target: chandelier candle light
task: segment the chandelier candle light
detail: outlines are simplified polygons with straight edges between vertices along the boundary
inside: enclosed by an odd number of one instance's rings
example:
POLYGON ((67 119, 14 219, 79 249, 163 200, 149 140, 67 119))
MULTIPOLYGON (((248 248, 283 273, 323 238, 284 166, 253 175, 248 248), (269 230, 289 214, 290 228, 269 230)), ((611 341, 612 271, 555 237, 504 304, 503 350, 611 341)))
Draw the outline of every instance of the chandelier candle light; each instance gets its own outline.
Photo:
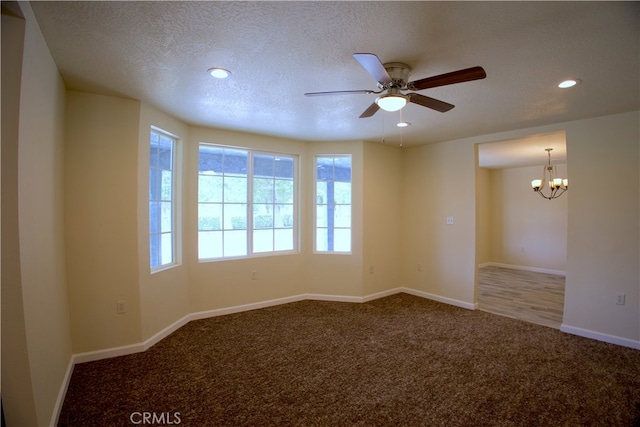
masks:
POLYGON ((542 179, 537 179, 530 181, 534 191, 544 198, 549 200, 560 197, 568 188, 568 179, 564 179, 557 177, 556 166, 551 164, 550 153, 553 148, 546 148, 545 150, 548 154, 548 164, 544 166, 542 179), (548 195, 546 195, 542 192, 547 184, 550 190, 548 195))

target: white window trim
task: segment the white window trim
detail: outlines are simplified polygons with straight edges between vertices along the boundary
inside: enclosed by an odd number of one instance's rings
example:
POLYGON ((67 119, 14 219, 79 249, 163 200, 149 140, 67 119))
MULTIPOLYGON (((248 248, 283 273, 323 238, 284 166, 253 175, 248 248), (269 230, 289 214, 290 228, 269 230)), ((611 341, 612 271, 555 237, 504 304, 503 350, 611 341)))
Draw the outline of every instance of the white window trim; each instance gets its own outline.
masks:
MULTIPOLYGON (((180 137, 159 127, 151 125, 148 139, 146 140, 150 142, 151 133, 157 133, 173 139, 172 180, 172 208, 173 260, 171 263, 165 264, 155 267, 151 267, 150 258, 147 264, 150 269, 150 274, 153 274, 172 269, 182 264, 182 190, 182 180, 181 175, 183 154, 182 156, 182 141, 180 137)), ((147 221, 150 221, 149 200, 147 200, 147 221)), ((147 172, 147 192, 150 186, 149 179, 149 175, 147 172)), ((147 252, 150 257, 150 250, 149 243, 147 243, 147 252)), ((149 229, 149 224, 147 224, 147 236, 150 236, 149 229)), ((150 168, 150 161, 147 161, 147 167, 150 168)))
MULTIPOLYGON (((201 145, 206 145, 216 147, 239 150, 245 150, 248 154, 247 179, 247 255, 237 256, 227 256, 212 258, 200 258, 197 249, 196 252, 199 263, 223 262, 226 261, 266 257, 279 256, 295 255, 300 253, 300 235, 299 231, 300 217, 299 213, 300 197, 300 182, 299 173, 300 155, 292 153, 262 150, 239 146, 226 145, 207 142, 200 142, 198 145, 198 154, 201 145), (289 250, 262 252, 253 252, 253 174, 253 160, 255 155, 281 156, 285 157, 292 158, 294 162, 293 178, 294 188, 293 192, 294 196, 293 209, 294 222, 293 229, 293 249, 289 250)), ((197 226, 196 233, 201 232, 197 226)), ((224 232, 223 234, 223 246, 224 244, 224 232)), ((200 175, 198 166, 198 175, 200 175)), ((197 204, 200 203, 198 198, 197 204)))
POLYGON ((318 154, 314 156, 313 167, 313 232, 312 253, 320 255, 333 255, 337 256, 346 255, 353 255, 353 155, 351 154, 339 153, 341 154, 318 154), (317 176, 317 162, 318 158, 330 158, 335 158, 339 157, 348 158, 351 160, 351 204, 350 202, 351 210, 351 224, 349 228, 350 234, 350 251, 321 251, 317 250, 317 200, 317 185, 318 181, 317 176))

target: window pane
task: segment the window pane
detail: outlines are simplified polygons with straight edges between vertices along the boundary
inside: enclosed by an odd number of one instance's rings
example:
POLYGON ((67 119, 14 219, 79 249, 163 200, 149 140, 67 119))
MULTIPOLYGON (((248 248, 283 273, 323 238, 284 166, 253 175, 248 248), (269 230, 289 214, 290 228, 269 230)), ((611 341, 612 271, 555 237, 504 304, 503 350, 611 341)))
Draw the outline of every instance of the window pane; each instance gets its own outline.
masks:
POLYGON ((328 220, 327 222, 328 214, 327 216, 328 206, 326 205, 318 205, 316 211, 316 226, 319 227, 327 227, 328 225, 328 220))
POLYGON ((334 209, 334 227, 351 227, 351 205, 336 205, 334 209))
POLYGON ((224 230, 235 229, 247 229, 247 204, 225 204, 223 209, 224 213, 224 230))
POLYGON ((161 212, 161 232, 171 232, 173 227, 172 222, 172 218, 173 208, 171 202, 160 202, 161 212))
POLYGON ((160 234, 150 234, 150 264, 151 268, 155 268, 161 265, 160 258, 160 252, 161 248, 160 239, 160 234))
POLYGON ((222 230, 222 205, 218 204, 198 204, 198 231, 217 230, 222 230))
MULTIPOLYGON (((201 143, 199 149, 198 215, 199 239, 211 242, 213 237, 202 232, 222 230, 222 237, 219 241, 222 258, 250 256, 255 253, 273 252, 277 250, 294 250, 296 246, 294 235, 296 231, 294 214, 295 192, 296 185, 294 178, 296 158, 292 156, 257 153, 247 150, 217 146, 201 143), (276 230, 280 230, 278 240, 276 245, 275 236, 276 230), (253 245, 248 246, 249 236, 253 245)), ((199 242, 199 258, 214 258, 213 251, 199 242)))
POLYGON ((316 250, 319 251, 327 251, 328 249, 328 230, 325 228, 317 228, 316 233, 316 250))
POLYGON ((199 154, 199 172, 209 174, 223 174, 223 149, 216 147, 204 145, 200 145, 199 154))
POLYGON ((226 257, 247 256, 247 230, 241 230, 239 231, 224 231, 224 256, 226 257))
POLYGON ((294 159, 292 158, 280 157, 276 157, 275 162, 275 172, 274 176, 278 178, 287 178, 294 179, 294 159))
POLYGON ((272 178, 266 179, 259 179, 257 178, 253 180, 253 199, 254 203, 274 203, 274 182, 272 178))
POLYGON ((350 229, 334 229, 334 251, 341 252, 351 252, 351 234, 350 229))
POLYGON ((280 179, 275 181, 275 202, 280 203, 293 203, 294 197, 294 182, 291 180, 282 180, 280 179))
POLYGON ((224 149, 224 160, 223 167, 225 175, 235 175, 246 176, 248 168, 248 152, 243 150, 224 149))
POLYGON ((327 204, 327 183, 325 182, 317 182, 316 189, 316 203, 319 204, 327 204))
POLYGON ((149 196, 150 200, 159 200, 161 196, 161 184, 162 180, 161 179, 162 171, 157 168, 151 167, 149 173, 149 196))
POLYGON ((340 182, 334 182, 335 189, 334 190, 335 203, 342 204, 351 204, 351 183, 347 182, 348 183, 340 182))
POLYGON ((161 236, 161 265, 169 264, 173 262, 173 237, 172 233, 162 233, 161 236))
POLYGON ((272 228, 267 230, 258 230, 254 231, 253 236, 253 251, 257 253, 265 252, 269 252, 273 251, 273 232, 272 228))
POLYGON ((160 168, 170 170, 172 169, 173 147, 173 140, 161 135, 159 139, 158 146, 158 164, 160 168))
POLYGON ((260 155, 254 155, 254 177, 274 177, 274 156, 260 155))
POLYGON ((228 203, 247 202, 247 179, 244 177, 224 177, 224 202, 228 203))
POLYGON ((351 245, 351 191, 351 156, 322 156, 316 158, 316 251, 339 252, 349 252, 351 245))
POLYGON ((275 216, 275 227, 280 228, 289 228, 293 227, 293 205, 276 205, 275 216))
POLYGON ((150 265, 151 269, 174 263, 176 257, 174 252, 175 248, 174 221, 175 217, 174 188, 175 177, 174 162, 175 146, 176 142, 174 138, 151 129, 150 135, 149 162, 149 242, 150 265))
POLYGON ((198 190, 198 202, 222 202, 223 184, 223 180, 221 176, 199 175, 198 190))
POLYGON ((160 202, 149 202, 149 232, 152 234, 156 233, 156 234, 161 232, 161 215, 160 202))
POLYGON ((159 148, 158 147, 158 138, 159 138, 158 134, 152 132, 151 134, 150 143, 150 153, 149 151, 150 159, 150 165, 153 166, 157 166, 159 162, 158 157, 159 148))
POLYGON ((294 237, 293 228, 288 229, 278 229, 274 230, 274 238, 275 236, 274 249, 277 251, 294 250, 294 237))
POLYGON ((198 232, 198 254, 199 258, 203 259, 212 258, 219 258, 223 256, 222 245, 222 232, 198 232))
POLYGON ((161 188, 160 194, 161 200, 170 201, 172 200, 173 190, 173 186, 172 182, 173 176, 173 172, 170 170, 162 170, 161 177, 162 177, 161 188))
POLYGON ((254 209, 253 222, 254 228, 274 228, 274 217, 272 205, 254 205, 254 209))

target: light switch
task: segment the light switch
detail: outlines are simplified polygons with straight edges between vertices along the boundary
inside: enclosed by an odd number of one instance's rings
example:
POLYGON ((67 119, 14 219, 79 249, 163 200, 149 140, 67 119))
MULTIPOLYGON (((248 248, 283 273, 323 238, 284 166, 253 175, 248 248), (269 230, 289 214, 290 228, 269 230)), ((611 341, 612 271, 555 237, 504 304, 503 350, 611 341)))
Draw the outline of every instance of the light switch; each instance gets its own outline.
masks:
POLYGON ((454 217, 450 216, 449 215, 446 219, 446 224, 449 225, 453 225, 454 223, 454 217))

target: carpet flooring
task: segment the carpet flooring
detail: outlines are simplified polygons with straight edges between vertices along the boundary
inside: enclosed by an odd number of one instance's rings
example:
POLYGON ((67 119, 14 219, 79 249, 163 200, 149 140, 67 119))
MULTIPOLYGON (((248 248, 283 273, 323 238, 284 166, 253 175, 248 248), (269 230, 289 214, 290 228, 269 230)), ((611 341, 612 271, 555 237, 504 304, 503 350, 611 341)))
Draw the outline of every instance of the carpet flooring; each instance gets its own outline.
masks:
POLYGON ((59 426, 119 426, 142 425, 144 416, 155 425, 208 426, 640 426, 640 351, 562 333, 558 330, 484 312, 463 309, 405 294, 399 294, 361 304, 319 301, 303 301, 257 310, 190 322, 145 352, 75 365, 59 420, 59 426))

